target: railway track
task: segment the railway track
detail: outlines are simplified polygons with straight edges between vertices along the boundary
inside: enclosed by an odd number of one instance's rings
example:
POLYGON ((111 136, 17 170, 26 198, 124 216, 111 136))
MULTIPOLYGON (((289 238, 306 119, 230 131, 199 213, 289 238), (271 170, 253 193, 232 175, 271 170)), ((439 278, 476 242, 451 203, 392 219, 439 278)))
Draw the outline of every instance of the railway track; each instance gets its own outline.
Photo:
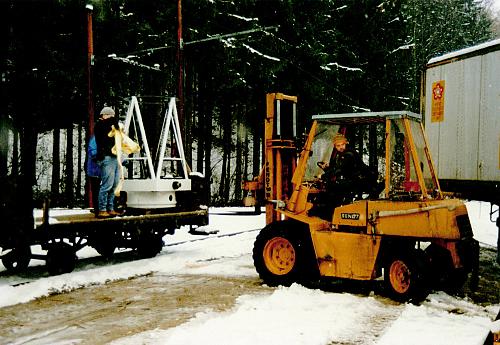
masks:
MULTIPOLYGON (((76 272, 81 272, 81 268, 86 269, 84 268, 90 265, 97 267, 118 264, 138 259, 134 252, 130 250, 123 251, 114 253, 112 257, 107 259, 98 255, 79 259, 77 262, 76 272)), ((0 277, 9 280, 13 281, 7 285, 12 287, 16 287, 28 284, 42 278, 48 277, 43 265, 29 266, 24 272, 16 274, 10 274, 6 271, 0 272, 0 277), (23 279, 24 276, 28 279, 23 279)), ((209 233, 203 234, 199 234, 196 236, 205 236, 190 239, 167 243, 163 247, 171 247, 185 244, 213 239, 237 236, 247 233, 260 231, 260 227, 255 229, 246 230, 222 234, 209 233)))

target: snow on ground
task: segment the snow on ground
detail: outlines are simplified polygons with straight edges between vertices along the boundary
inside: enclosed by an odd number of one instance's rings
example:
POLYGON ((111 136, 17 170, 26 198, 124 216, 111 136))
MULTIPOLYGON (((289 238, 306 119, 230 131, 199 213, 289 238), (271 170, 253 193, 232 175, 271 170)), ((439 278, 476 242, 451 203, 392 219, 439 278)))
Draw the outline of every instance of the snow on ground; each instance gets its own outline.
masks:
POLYGON ((275 344, 322 345, 332 343, 392 345, 408 344, 413 345, 483 344, 492 323, 482 308, 465 303, 468 315, 451 314, 447 309, 452 307, 457 301, 447 301, 445 309, 435 308, 432 304, 440 304, 445 298, 439 294, 430 296, 431 301, 419 306, 409 304, 397 305, 372 297, 362 297, 345 293, 339 294, 307 289, 298 285, 293 285, 289 288, 280 287, 270 296, 241 296, 232 310, 224 313, 207 312, 199 314, 188 322, 178 327, 166 330, 153 330, 115 341, 110 344, 115 345, 154 344, 172 344, 195 345, 200 343, 230 345, 275 344), (377 339, 377 332, 372 329, 386 327, 385 333, 377 339))
MULTIPOLYGON (((204 311, 180 326, 166 330, 156 329, 114 341, 113 345, 148 344, 181 344, 185 345, 202 343, 206 345, 243 344, 327 344, 333 341, 364 344, 393 345, 402 343, 424 345, 469 345, 482 344, 493 325, 492 321, 498 312, 500 305, 485 307, 478 306, 465 299, 455 298, 441 292, 432 294, 419 306, 395 303, 379 296, 361 296, 345 293, 335 293, 305 288, 299 285, 293 285, 289 288, 279 287, 270 295, 244 295, 239 297, 234 308, 227 312, 204 311)), ((71 273, 58 276, 41 278, 18 286, 11 286, 9 278, 0 277, 0 307, 21 303, 58 291, 65 291, 84 286, 156 272, 171 274, 210 274, 228 276, 256 276, 251 255, 254 239, 265 222, 264 215, 235 215, 231 212, 243 209, 215 209, 210 209, 210 225, 204 229, 220 231, 207 237, 189 235, 186 227, 165 238, 166 246, 157 257, 106 266, 87 265, 71 273)), ((489 203, 468 202, 467 206, 476 238, 484 245, 496 247, 497 227, 489 221, 489 203)), ((97 255, 91 248, 84 248, 78 254, 79 258, 97 255)))
MULTIPOLYGON (((474 237, 480 242, 484 245, 490 245, 494 247, 497 247, 498 230, 495 223, 490 220, 490 214, 491 208, 490 203, 481 202, 477 201, 470 201, 466 203, 469 216, 474 233, 474 237)), ((493 221, 499 216, 498 209, 493 216, 493 221)))

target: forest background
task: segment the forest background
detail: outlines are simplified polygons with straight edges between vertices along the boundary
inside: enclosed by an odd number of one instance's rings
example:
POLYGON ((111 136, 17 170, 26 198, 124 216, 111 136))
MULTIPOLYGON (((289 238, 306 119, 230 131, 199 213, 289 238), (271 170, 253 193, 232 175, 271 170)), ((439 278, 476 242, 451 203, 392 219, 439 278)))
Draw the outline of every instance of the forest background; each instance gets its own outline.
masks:
MULTIPOLYGON (((298 97, 298 122, 300 133, 308 127, 311 115, 321 113, 398 110, 420 111, 420 81, 427 61, 432 57, 500 37, 499 14, 493 12, 491 0, 252 0, 230 1, 221 0, 155 1, 131 0, 58 0, 34 1, 0 0, 2 35, 0 69, 1 73, 0 134, 0 181, 17 182, 16 196, 27 209, 38 205, 47 196, 55 206, 85 206, 85 148, 88 138, 90 93, 96 119, 103 105, 113 106, 123 118, 131 95, 139 96, 142 114, 148 114, 148 133, 158 136, 168 98, 175 95, 181 102, 181 124, 187 161, 192 170, 205 174, 210 205, 240 204, 242 199, 241 181, 259 175, 262 159, 262 142, 266 92, 279 92, 298 97), (88 70, 88 14, 92 16, 93 46, 92 67, 88 70), (85 8, 89 3, 94 7, 92 11, 85 8)), ((363 143, 366 133, 361 133, 356 148, 364 151, 363 143)))

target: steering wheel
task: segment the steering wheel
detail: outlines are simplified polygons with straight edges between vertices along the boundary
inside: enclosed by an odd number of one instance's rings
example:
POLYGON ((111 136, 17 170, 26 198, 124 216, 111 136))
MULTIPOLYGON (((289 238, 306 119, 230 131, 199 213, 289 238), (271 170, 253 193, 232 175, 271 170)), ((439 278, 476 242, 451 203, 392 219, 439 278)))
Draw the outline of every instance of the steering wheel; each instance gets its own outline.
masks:
POLYGON ((323 170, 325 170, 327 163, 326 163, 322 161, 318 161, 317 164, 317 166, 323 170))

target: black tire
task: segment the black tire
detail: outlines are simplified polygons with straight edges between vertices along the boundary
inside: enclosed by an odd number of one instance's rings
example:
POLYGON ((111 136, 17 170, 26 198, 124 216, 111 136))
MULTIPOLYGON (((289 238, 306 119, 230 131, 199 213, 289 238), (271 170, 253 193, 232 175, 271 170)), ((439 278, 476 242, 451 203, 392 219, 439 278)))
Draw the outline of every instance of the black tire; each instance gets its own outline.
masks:
POLYGON ((471 237, 472 238, 462 238, 457 244, 457 251, 463 267, 454 270, 455 280, 455 286, 462 288, 469 277, 469 287, 471 291, 476 291, 479 283, 479 257, 480 255, 479 242, 471 237))
POLYGON ((263 281, 270 286, 290 286, 293 282, 306 283, 319 276, 318 268, 309 233, 302 223, 291 221, 278 221, 270 224, 261 230, 254 243, 253 254, 254 265, 258 274, 263 281))
POLYGON ((429 266, 427 257, 423 251, 413 249, 407 252, 398 252, 392 255, 386 262, 384 269, 384 282, 386 292, 391 299, 401 302, 413 301, 417 303, 425 299, 429 293, 427 277, 429 266))
POLYGON ((31 257, 31 250, 29 246, 25 247, 19 247, 12 249, 12 251, 2 257, 2 263, 7 270, 12 273, 18 273, 26 269, 29 265, 31 257))
POLYGON ((77 258, 73 247, 69 244, 62 242, 51 244, 47 252, 46 263, 47 270, 50 275, 57 275, 72 272, 76 266, 76 262, 77 258))
POLYGON ((466 270, 462 268, 454 268, 450 252, 446 249, 438 245, 431 243, 426 249, 425 251, 429 258, 430 262, 430 272, 432 272, 429 278, 430 284, 435 289, 444 291, 450 294, 456 294, 461 290, 468 278, 468 274, 466 270))

